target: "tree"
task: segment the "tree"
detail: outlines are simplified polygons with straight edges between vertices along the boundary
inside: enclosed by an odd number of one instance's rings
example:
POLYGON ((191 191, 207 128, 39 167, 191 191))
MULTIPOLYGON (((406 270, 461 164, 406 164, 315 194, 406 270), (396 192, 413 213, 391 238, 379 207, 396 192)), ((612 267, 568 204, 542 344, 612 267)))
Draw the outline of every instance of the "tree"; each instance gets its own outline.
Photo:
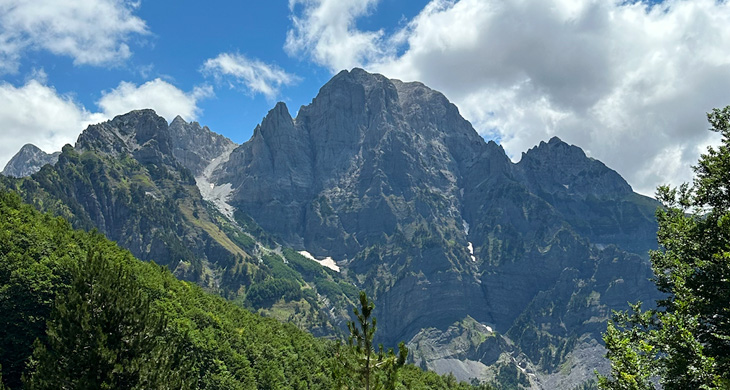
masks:
POLYGON ((33 356, 35 371, 27 382, 30 389, 70 389, 75 388, 98 389, 174 389, 187 388, 186 363, 180 361, 174 346, 179 343, 166 333, 166 319, 152 310, 151 302, 124 262, 125 258, 105 253, 100 249, 90 249, 85 262, 81 262, 76 270, 70 290, 57 298, 48 324, 46 342, 37 342, 33 356))
POLYGON ((632 306, 631 311, 618 313, 610 323, 604 336, 612 369, 610 377, 598 377, 601 389, 655 389, 660 385, 665 389, 730 389, 730 106, 723 109, 715 109, 707 115, 713 131, 720 132, 722 139, 719 148, 709 148, 694 168, 695 177, 691 186, 686 184, 676 188, 662 186, 658 188, 657 197, 664 205, 657 213, 659 250, 649 253, 657 287, 667 297, 657 302, 656 309, 642 310, 640 303, 632 306))
MULTIPOLYGON (((353 370, 357 375, 362 386, 367 390, 395 390, 398 385, 398 372, 404 365, 408 354, 408 350, 402 341, 399 345, 399 354, 395 354, 392 348, 385 352, 382 345, 379 345, 377 354, 373 347, 373 342, 377 321, 372 315, 375 306, 367 297, 365 292, 361 291, 359 295, 360 309, 356 308, 353 309, 357 322, 347 322, 351 334, 347 342, 356 356, 353 370)), ((354 363, 342 351, 338 349, 337 355, 346 366, 350 366, 354 363)), ((353 384, 346 384, 347 381, 340 380, 340 385, 347 388, 353 384)), ((339 371, 347 375, 347 369, 339 371)))

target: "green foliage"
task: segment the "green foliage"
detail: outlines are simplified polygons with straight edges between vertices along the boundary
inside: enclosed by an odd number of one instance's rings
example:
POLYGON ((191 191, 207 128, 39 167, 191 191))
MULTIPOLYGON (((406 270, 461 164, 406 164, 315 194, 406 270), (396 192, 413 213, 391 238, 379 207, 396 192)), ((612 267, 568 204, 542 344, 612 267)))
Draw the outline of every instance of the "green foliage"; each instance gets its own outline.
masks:
POLYGON ((195 285, 177 280, 169 271, 154 264, 141 262, 100 235, 73 231, 65 221, 38 213, 28 206, 21 204, 17 196, 0 192, 0 321, 0 360, 4 383, 11 389, 21 388, 25 376, 28 388, 60 388, 70 380, 69 387, 106 388, 183 388, 182 383, 190 383, 190 388, 213 389, 302 388, 331 389, 328 367, 334 345, 271 319, 264 319, 203 291, 195 285), (181 374, 180 369, 190 373, 189 377, 181 374), (98 381, 91 385, 91 377, 98 381))
POLYGON ((287 279, 271 278, 259 283, 252 285, 249 289, 246 296, 246 301, 252 308, 261 308, 270 307, 280 299, 287 301, 291 301, 301 299, 302 293, 300 285, 295 281, 287 279))
POLYGON ((598 385, 596 381, 595 380, 591 380, 573 388, 572 390, 598 390, 598 385))
POLYGON ((249 215, 242 211, 236 210, 234 213, 234 218, 237 223, 246 231, 250 233, 256 239, 260 242, 267 246, 272 248, 276 246, 276 240, 268 233, 255 222, 249 215))
POLYGON ((69 224, 59 218, 53 218, 47 215, 40 216, 33 212, 32 208, 22 204, 17 196, 0 192, 0 314, 0 361, 3 368, 3 378, 9 388, 18 388, 21 382, 21 377, 32 351, 34 340, 44 335, 47 320, 53 308, 55 297, 68 289, 71 279, 71 270, 75 262, 83 258, 86 244, 78 233, 71 230, 69 224))
POLYGON ((722 134, 722 143, 717 149, 709 148, 694 168, 696 176, 692 186, 683 185, 678 188, 660 187, 657 193, 665 208, 656 211, 659 224, 658 238, 661 249, 650 254, 658 288, 668 296, 659 302, 657 309, 643 311, 637 303, 629 313, 618 313, 610 324, 604 337, 612 364, 611 377, 598 377, 602 389, 656 389, 655 377, 664 389, 725 389, 730 387, 730 264, 730 151, 730 106, 721 110, 716 109, 707 116, 713 130, 722 134))
MULTIPOLYGON (((73 230, 66 221, 43 214, 22 203, 17 195, 0 191, 0 314, 0 389, 40 388, 149 389, 338 389, 337 371, 361 361, 361 355, 330 341, 319 340, 293 326, 253 314, 190 283, 177 280, 166 268, 137 260, 100 234, 73 230)), ((406 351, 403 347, 400 354, 378 352, 373 355, 377 387, 417 389, 470 389, 469 385, 410 366, 403 366, 406 351)), ((351 373, 339 378, 354 379, 351 373)))
POLYGON ((305 281, 309 282, 319 278, 327 278, 327 273, 321 265, 314 261, 305 257, 291 249, 288 248, 283 250, 283 256, 287 259, 289 266, 301 274, 305 281))
POLYGON ((372 356, 374 352, 373 347, 373 339, 376 328, 376 318, 370 316, 375 306, 367 297, 365 292, 361 291, 359 296, 360 310, 356 306, 353 310, 358 322, 348 322, 348 327, 351 333, 348 343, 354 350, 360 361, 356 371, 360 379, 361 384, 365 386, 366 390, 370 390, 370 381, 373 373, 372 356))
POLYGON ((505 364, 501 364, 498 369, 494 382, 497 390, 520 389, 520 386, 529 387, 530 383, 525 374, 520 371, 515 364, 509 363, 505 364))
MULTIPOLYGON (((170 389, 190 388, 189 361, 182 362, 178 359, 185 356, 177 351, 175 335, 168 334, 166 320, 159 313, 152 311, 149 297, 141 289, 123 260, 109 258, 95 248, 88 252, 86 261, 80 262, 74 273, 74 279, 68 292, 58 296, 47 327, 45 342, 37 342, 34 353, 34 360, 38 362, 28 387, 32 389, 57 389, 61 383, 65 388, 131 389, 161 388, 161 384, 170 389)), ((116 256, 130 256, 127 252, 116 256)))
POLYGON ((400 370, 404 367, 408 354, 408 350, 403 342, 399 343, 397 356, 392 348, 385 352, 381 344, 376 352, 373 347, 373 338, 376 331, 376 320, 372 315, 375 306, 367 297, 365 292, 361 291, 359 295, 360 308, 353 309, 357 322, 348 322, 348 327, 351 333, 348 342, 350 349, 354 356, 338 352, 339 366, 333 369, 334 375, 338 388, 351 389, 364 388, 368 390, 372 389, 395 390, 404 384, 399 377, 400 370))

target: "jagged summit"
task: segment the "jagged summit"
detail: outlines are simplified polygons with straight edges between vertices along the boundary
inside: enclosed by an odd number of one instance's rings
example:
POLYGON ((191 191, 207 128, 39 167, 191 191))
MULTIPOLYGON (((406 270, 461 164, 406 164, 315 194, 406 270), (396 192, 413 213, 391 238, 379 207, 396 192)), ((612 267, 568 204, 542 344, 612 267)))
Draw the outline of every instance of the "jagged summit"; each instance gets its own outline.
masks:
MULTIPOLYGON (((293 118, 283 102, 271 109, 248 141, 237 148, 215 174, 218 185, 231 184, 230 205, 250 215, 261 227, 279 236, 284 244, 320 257, 332 257, 339 265, 375 285, 382 313, 403 313, 397 318, 385 316, 380 324, 388 343, 412 337, 423 327, 444 328, 467 316, 495 325, 500 332, 507 332, 526 307, 538 293, 555 287, 569 263, 564 254, 583 259, 593 256, 585 238, 625 245, 653 226, 635 203, 613 201, 632 194, 631 189, 619 175, 598 161, 588 158, 581 149, 554 138, 530 150, 519 164, 513 164, 499 144, 485 141, 444 95, 420 83, 394 80, 358 69, 338 73, 320 89, 318 95, 293 118), (608 199, 603 203, 590 203, 597 197, 608 199)), ((597 259, 574 264, 586 276, 593 273, 597 259)), ((634 247, 649 249, 651 242, 643 240, 634 247)), ((569 299, 568 290, 558 289, 548 294, 564 294, 569 299)))
POLYGON ((3 175, 15 177, 23 177, 28 176, 40 170, 45 164, 55 164, 58 159, 60 152, 56 152, 51 154, 46 153, 36 146, 30 143, 24 145, 9 161, 4 168, 2 172, 3 175))
POLYGON ((577 146, 568 144, 557 137, 552 137, 547 143, 543 142, 525 152, 517 166, 533 189, 548 193, 560 192, 577 196, 618 197, 625 196, 633 192, 631 186, 615 171, 607 167, 601 162, 587 156, 583 150, 577 146))
POLYGON ((231 150, 236 144, 226 137, 213 132, 206 126, 202 127, 198 122, 186 122, 181 116, 177 116, 170 124, 168 130, 172 138, 172 152, 175 159, 192 172, 194 176, 199 176, 212 160, 218 157, 222 154, 231 150))
POLYGON ((172 157, 173 139, 168 129, 167 121, 150 109, 132 111, 126 114, 117 116, 111 120, 87 127, 78 138, 75 147, 80 150, 93 150, 116 156, 124 153, 133 154, 141 161, 149 162, 150 161, 165 160, 169 161, 172 157))

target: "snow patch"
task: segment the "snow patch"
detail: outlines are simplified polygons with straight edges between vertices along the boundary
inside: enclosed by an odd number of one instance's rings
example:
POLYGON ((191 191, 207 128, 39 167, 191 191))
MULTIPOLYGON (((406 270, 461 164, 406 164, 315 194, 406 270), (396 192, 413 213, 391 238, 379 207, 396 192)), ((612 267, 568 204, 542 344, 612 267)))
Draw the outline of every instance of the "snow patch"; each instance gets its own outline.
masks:
POLYGON ((305 257, 318 263, 323 266, 333 270, 333 271, 340 272, 340 267, 336 265, 336 262, 330 257, 326 257, 320 260, 317 259, 307 251, 299 251, 299 255, 300 254, 305 257))
POLYGON ((470 226, 464 219, 462 222, 463 229, 466 236, 467 235, 469 234, 470 226))
POLYGON ((565 184, 562 185, 567 189, 569 189, 569 185, 565 184))
POLYGON ((222 164, 228 161, 231 153, 238 145, 232 144, 220 155, 212 160, 210 164, 204 169, 201 175, 195 178, 198 187, 204 200, 208 201, 214 204, 219 211, 230 220, 233 221, 234 207, 228 203, 232 190, 232 185, 229 183, 217 186, 211 180, 213 172, 222 164))
POLYGON ((474 255, 474 250, 472 242, 468 242, 468 246, 467 248, 470 254, 471 260, 475 262, 476 262, 476 258, 474 255))

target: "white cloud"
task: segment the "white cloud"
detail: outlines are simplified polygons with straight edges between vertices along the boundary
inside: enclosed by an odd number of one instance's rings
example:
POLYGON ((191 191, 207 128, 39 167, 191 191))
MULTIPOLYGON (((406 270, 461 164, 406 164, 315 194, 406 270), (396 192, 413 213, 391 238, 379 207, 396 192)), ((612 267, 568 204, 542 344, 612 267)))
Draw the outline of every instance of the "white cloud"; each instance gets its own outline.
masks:
POLYGON ((303 54, 335 71, 342 67, 358 65, 394 78, 418 80, 445 93, 485 137, 499 139, 509 154, 515 157, 540 141, 555 135, 582 148, 622 174, 641 193, 652 194, 657 184, 686 182, 692 175, 690 167, 708 143, 718 142, 715 134, 708 132, 704 112, 730 104, 730 3, 710 0, 667 0, 650 8, 647 3, 612 0, 433 0, 414 18, 393 36, 383 36, 382 31, 365 32, 355 29, 355 21, 367 14, 369 7, 342 6, 340 18, 312 16, 332 12, 330 0, 298 2, 304 9, 295 9, 290 35, 309 37, 295 54, 303 54), (317 31, 337 31, 329 35, 317 31))
POLYGON ((303 54, 309 54, 316 63, 328 67, 334 72, 344 69, 362 65, 386 53, 382 50, 384 46, 379 44, 384 31, 364 32, 356 29, 355 22, 357 18, 366 15, 376 4, 379 0, 290 0, 289 5, 292 15, 292 29, 288 31, 285 49, 292 56, 303 54))
POLYGON ((0 121, 3 125, 0 134, 0 166, 4 167, 7 162, 25 143, 32 143, 49 153, 59 150, 66 143, 74 143, 82 127, 92 122, 103 119, 98 115, 88 112, 85 108, 68 96, 60 95, 53 88, 46 86, 35 80, 31 80, 23 86, 18 88, 6 83, 0 84, 0 121))
POLYGON ((126 0, 94 0, 72 1, 44 0, 0 0, 0 72, 15 72, 24 53, 29 50, 45 50, 57 55, 70 56, 75 64, 104 65, 112 65, 129 57, 131 53, 128 43, 132 36, 147 34, 148 30, 144 21, 133 14, 139 3, 126 0))
POLYGON ((105 116, 109 118, 138 109, 150 108, 155 110, 157 114, 170 121, 178 114, 188 120, 195 120, 201 111, 196 104, 202 99, 212 96, 212 88, 208 86, 197 87, 192 91, 187 93, 167 82, 158 78, 138 86, 128 82, 121 82, 115 89, 105 92, 97 104, 102 110, 105 116))
POLYGON ((229 85, 232 89, 238 85, 242 85, 249 90, 251 94, 262 93, 268 100, 273 100, 279 93, 280 87, 290 85, 298 81, 298 77, 288 73, 274 65, 270 65, 256 59, 249 59, 241 54, 221 53, 215 58, 208 59, 203 65, 202 70, 204 73, 213 75, 218 80, 228 80, 229 85))
POLYGON ((170 122, 176 115, 181 115, 187 120, 194 120, 200 112, 197 104, 200 100, 212 95, 212 89, 208 87, 198 87, 187 93, 164 81, 156 79, 138 86, 132 83, 122 82, 115 88, 102 94, 101 98, 97 103, 101 111, 95 112, 89 110, 69 96, 60 94, 52 87, 45 85, 43 80, 32 79, 19 88, 7 83, 0 83, 0 122, 2 126, 0 133, 0 167, 4 167, 13 155, 26 143, 32 143, 48 153, 60 150, 65 143, 74 144, 79 134, 90 124, 102 122, 135 109, 151 108, 170 122))

